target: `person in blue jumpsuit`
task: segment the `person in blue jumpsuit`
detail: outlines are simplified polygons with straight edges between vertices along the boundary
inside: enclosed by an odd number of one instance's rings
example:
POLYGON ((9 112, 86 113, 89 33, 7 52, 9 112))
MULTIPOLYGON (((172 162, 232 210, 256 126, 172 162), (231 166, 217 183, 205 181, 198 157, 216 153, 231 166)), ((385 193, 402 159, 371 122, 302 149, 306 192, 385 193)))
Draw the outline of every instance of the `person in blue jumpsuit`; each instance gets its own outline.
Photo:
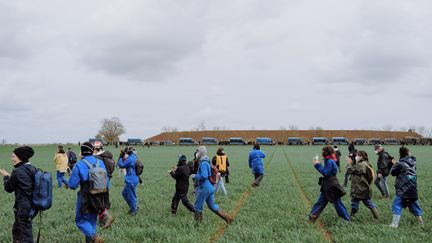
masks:
MULTIPOLYGON (((83 160, 85 160, 94 165, 99 162, 99 167, 106 169, 104 164, 102 160, 97 160, 93 155, 93 146, 90 142, 86 142, 81 145, 81 155, 83 158, 77 162, 72 171, 72 173, 68 182, 68 187, 74 190, 80 186, 80 190, 77 195, 76 210, 75 222, 78 228, 85 236, 87 242, 103 242, 100 236, 96 235, 96 225, 98 214, 97 210, 90 206, 89 197, 88 186, 86 193, 85 185, 89 180, 89 168, 83 160)), ((108 182, 108 176, 107 179, 108 182)))
POLYGON ((133 216, 137 214, 138 209, 137 202, 136 188, 139 182, 139 179, 136 173, 136 166, 137 156, 135 153, 134 148, 129 146, 124 149, 121 153, 119 158, 118 163, 119 168, 126 169, 125 183, 124 187, 122 191, 122 195, 125 200, 129 206, 130 209, 129 214, 133 216))
POLYGON ((205 146, 200 146, 197 150, 196 157, 199 162, 198 170, 194 178, 198 184, 198 191, 196 199, 194 206, 195 212, 195 219, 198 223, 202 221, 202 213, 204 205, 206 201, 208 208, 224 220, 228 224, 232 223, 233 219, 229 215, 222 211, 219 207, 215 202, 214 191, 214 185, 210 182, 209 178, 212 174, 212 172, 210 164, 210 160, 207 155, 207 150, 205 146))
POLYGON ((252 170, 252 174, 254 175, 255 179, 253 183, 252 182, 252 187, 256 187, 259 186, 262 180, 264 175, 264 171, 263 160, 266 156, 264 152, 260 150, 260 146, 261 145, 258 144, 254 145, 253 150, 249 153, 249 157, 248 162, 249 166, 252 170))
POLYGON ((331 146, 327 146, 322 149, 322 155, 324 159, 324 166, 322 166, 318 159, 319 158, 314 158, 313 163, 316 170, 323 176, 322 181, 320 178, 321 192, 317 201, 313 206, 311 211, 309 215, 309 222, 314 223, 330 201, 333 204, 338 215, 338 216, 347 221, 350 221, 350 217, 346 209, 341 200, 341 197, 346 194, 343 189, 340 185, 336 175, 338 171, 338 168, 335 161, 332 158, 334 151, 331 146))

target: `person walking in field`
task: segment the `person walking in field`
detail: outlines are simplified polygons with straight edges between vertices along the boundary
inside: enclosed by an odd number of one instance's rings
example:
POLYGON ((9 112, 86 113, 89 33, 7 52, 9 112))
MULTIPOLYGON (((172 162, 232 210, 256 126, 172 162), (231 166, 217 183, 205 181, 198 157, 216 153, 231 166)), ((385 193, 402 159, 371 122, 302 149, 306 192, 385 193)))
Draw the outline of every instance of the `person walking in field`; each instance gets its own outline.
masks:
POLYGON ((170 173, 171 177, 176 180, 176 190, 174 195, 172 199, 171 209, 172 215, 176 215, 179 202, 181 200, 184 206, 191 212, 195 212, 194 207, 188 198, 189 181, 190 173, 190 168, 187 164, 187 159, 185 155, 181 155, 178 162, 177 166, 173 167, 170 173))
POLYGON ((124 187, 122 191, 122 195, 125 200, 129 206, 130 209, 129 214, 133 216, 136 215, 138 210, 137 201, 136 189, 139 182, 139 179, 136 172, 136 168, 137 156, 134 152, 134 147, 129 146, 122 150, 117 164, 118 164, 119 168, 126 169, 125 182, 124 187))
POLYGON ((195 211, 195 219, 198 223, 202 221, 202 214, 204 203, 206 201, 208 208, 212 211, 225 221, 228 224, 232 223, 233 219, 229 215, 222 211, 219 207, 215 202, 214 193, 214 187, 209 179, 212 175, 212 171, 209 158, 207 156, 207 150, 205 146, 200 146, 197 151, 196 156, 199 162, 198 170, 194 178, 198 183, 198 192, 196 200, 194 205, 195 211))
POLYGON ((418 223, 423 226, 424 224, 422 217, 422 209, 419 204, 418 199, 417 183, 416 166, 416 158, 411 155, 409 149, 403 146, 399 150, 400 160, 395 164, 394 164, 390 172, 391 175, 396 177, 396 182, 395 187, 396 191, 396 195, 394 199, 392 208, 393 218, 392 222, 389 226, 392 228, 398 228, 400 219, 402 214, 402 209, 408 207, 410 211, 415 217, 418 223))
POLYGON ((329 202, 333 204, 338 215, 338 216, 347 221, 350 221, 350 217, 345 207, 342 202, 341 197, 345 196, 345 192, 340 185, 338 180, 336 176, 338 171, 335 161, 331 158, 334 151, 331 146, 327 146, 322 149, 322 155, 324 159, 324 167, 318 160, 317 156, 314 158, 313 163, 315 168, 323 177, 320 178, 321 192, 316 203, 313 206, 310 212, 309 217, 309 222, 314 223, 325 208, 329 202))
POLYGON ((379 214, 376 206, 371 199, 372 195, 372 191, 371 184, 372 184, 374 175, 373 170, 368 160, 368 154, 364 151, 358 151, 355 159, 356 163, 349 159, 348 160, 347 172, 351 175, 351 212, 350 217, 352 218, 358 211, 359 207, 359 203, 362 202, 368 208, 369 208, 374 218, 377 219, 379 218, 379 214))
MULTIPOLYGON (((93 147, 94 145, 94 155, 95 157, 103 162, 105 166, 109 180, 111 180, 112 176, 113 171, 114 172, 116 165, 115 161, 114 161, 112 153, 104 150, 103 145, 100 141, 95 141, 93 147)), ((109 228, 114 221, 114 219, 109 212, 110 206, 109 189, 106 193, 106 198, 108 207, 103 210, 98 216, 99 223, 102 228, 105 229, 109 228)))
POLYGON ((255 144, 252 151, 249 153, 249 157, 248 162, 249 166, 252 170, 252 175, 253 173, 255 180, 251 183, 252 187, 258 187, 260 184, 263 178, 264 174, 264 170, 263 159, 267 156, 264 152, 260 150, 260 146, 259 144, 255 144))
POLYGON ((212 164, 217 167, 218 171, 220 175, 217 182, 215 189, 215 193, 217 193, 220 188, 225 196, 227 195, 227 191, 225 187, 224 180, 227 174, 227 170, 229 166, 229 161, 227 156, 224 152, 224 148, 220 147, 217 151, 215 156, 214 156, 212 160, 212 164))
POLYGON ((55 164, 57 173, 56 172, 56 176, 58 188, 62 188, 63 182, 64 184, 67 189, 68 182, 65 178, 64 176, 68 169, 68 159, 67 155, 66 155, 62 145, 58 145, 57 152, 53 160, 55 164))
POLYGON ((341 171, 340 167, 341 169, 340 160, 341 156, 342 156, 340 151, 336 145, 334 145, 334 149, 335 153, 336 161, 335 161, 338 167, 339 171, 340 173, 341 171))
POLYGON ((380 144, 375 144, 374 147, 375 152, 378 156, 377 165, 377 176, 375 180, 375 184, 381 193, 383 198, 385 199, 389 199, 390 198, 387 180, 388 175, 390 174, 390 170, 392 163, 393 158, 388 154, 380 144))
MULTIPOLYGON (((349 154, 348 157, 353 163, 357 163, 355 161, 356 154, 357 156, 357 151, 353 143, 350 143, 350 145, 348 147, 349 154)), ((350 174, 346 171, 344 178, 344 181, 343 186, 346 187, 347 187, 349 179, 350 179, 350 174)))
POLYGON ((14 167, 14 169, 11 174, 3 169, 0 170, 0 175, 3 176, 4 186, 5 191, 9 193, 15 192, 15 203, 13 207, 15 221, 12 227, 13 242, 20 242, 31 243, 33 242, 32 225, 32 221, 37 212, 33 209, 32 204, 34 181, 34 177, 38 170, 33 166, 29 160, 34 155, 34 151, 31 147, 23 146, 15 149, 11 156, 11 161, 14 167))
POLYGON ((75 222, 79 230, 84 234, 86 243, 95 242, 103 242, 102 238, 96 233, 96 226, 98 215, 109 207, 106 193, 93 194, 92 190, 96 183, 99 186, 105 185, 105 189, 109 190, 109 181, 104 163, 93 155, 94 149, 93 145, 89 142, 84 142, 81 146, 81 153, 82 159, 77 162, 73 169, 68 185, 70 189, 74 190, 80 187, 80 190, 77 194, 75 222), (94 168, 101 169, 99 176, 95 178, 95 174, 90 175, 90 174, 94 168))
POLYGON ((68 160, 68 174, 70 175, 72 170, 76 163, 78 159, 77 156, 74 151, 73 152, 69 146, 67 154, 68 160))

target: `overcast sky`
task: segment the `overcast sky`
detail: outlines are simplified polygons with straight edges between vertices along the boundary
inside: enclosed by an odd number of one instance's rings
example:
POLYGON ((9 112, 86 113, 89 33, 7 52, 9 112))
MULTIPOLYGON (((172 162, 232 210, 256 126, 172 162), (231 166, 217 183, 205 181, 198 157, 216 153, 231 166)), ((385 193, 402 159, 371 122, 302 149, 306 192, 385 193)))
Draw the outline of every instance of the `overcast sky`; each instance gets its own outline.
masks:
POLYGON ((328 129, 379 129, 389 124, 396 128, 420 125, 431 127, 432 115, 432 47, 432 1, 405 1, 309 1, 305 0, 279 1, 246 0, 212 1, 142 1, 16 1, 0 0, 0 138, 11 142, 28 143, 73 142, 83 141, 95 135, 103 118, 118 116, 123 122, 128 132, 121 138, 136 137, 146 138, 158 134, 163 126, 175 127, 181 130, 191 130, 204 120, 209 129, 216 126, 232 129, 276 129, 294 124, 305 130, 314 125, 328 129))

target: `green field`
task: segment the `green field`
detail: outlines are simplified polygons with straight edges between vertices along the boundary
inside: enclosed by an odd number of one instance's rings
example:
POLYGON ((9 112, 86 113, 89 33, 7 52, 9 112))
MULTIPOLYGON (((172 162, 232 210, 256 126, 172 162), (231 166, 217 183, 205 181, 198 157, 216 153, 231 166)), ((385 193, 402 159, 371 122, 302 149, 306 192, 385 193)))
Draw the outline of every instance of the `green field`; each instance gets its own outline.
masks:
MULTIPOLYGON (((196 147, 164 147, 138 148, 138 155, 145 165, 143 177, 144 184, 137 189, 140 210, 137 216, 132 217, 127 214, 128 208, 121 195, 123 180, 116 172, 112 180, 110 193, 112 206, 112 214, 117 218, 110 230, 97 230, 107 242, 206 242, 218 240, 220 242, 362 242, 430 242, 431 232, 430 214, 432 193, 431 189, 432 179, 428 174, 432 169, 430 161, 432 154, 432 147, 411 147, 412 154, 417 157, 417 169, 418 175, 420 203, 424 211, 425 224, 423 228, 419 227, 410 213, 405 210, 398 230, 393 230, 388 227, 391 221, 391 200, 380 199, 378 190, 374 187, 374 201, 382 214, 379 221, 373 219, 368 209, 361 205, 360 210, 351 224, 339 220, 332 205, 328 206, 320 218, 321 224, 309 225, 306 220, 311 206, 319 195, 319 188, 317 184, 319 175, 313 167, 311 161, 313 156, 320 153, 322 147, 316 146, 295 147, 281 146, 262 147, 267 154, 265 175, 262 185, 254 190, 249 186, 253 178, 247 164, 247 157, 251 146, 226 146, 225 150, 231 162, 230 184, 226 184, 228 192, 228 198, 220 194, 216 196, 216 201, 221 208, 235 216, 235 222, 228 226, 205 206, 202 223, 197 227, 192 216, 182 204, 179 208, 176 218, 171 216, 170 207, 175 182, 166 172, 176 163, 178 154, 186 154, 190 160, 196 147)), ((74 217, 75 213, 76 191, 54 188, 53 208, 44 214, 42 237, 42 242, 83 242, 84 238, 75 226, 74 217)), ((0 242, 11 242, 11 231, 13 220, 13 196, 0 189, 0 242)), ((53 157, 56 150, 56 146, 37 146, 35 156, 32 161, 36 166, 54 173, 53 157)), ((3 145, 0 149, 0 167, 11 171, 10 155, 13 147, 3 145)), ((371 146, 359 146, 358 150, 364 150, 369 154, 372 165, 376 166, 376 157, 371 146)), ((397 156, 398 146, 386 147, 393 156, 397 156)), ((394 177, 389 180, 390 191, 394 195, 394 177)), ((346 207, 350 209, 349 196, 344 196, 343 201, 346 207)), ((207 148, 212 156, 216 152, 217 146, 211 146, 207 148)), ((40 226, 36 217, 34 224, 34 236, 40 226)), ((344 156, 348 155, 347 147, 341 147, 344 156)), ((343 179, 343 173, 339 173, 339 180, 343 179)), ((118 152, 108 147, 117 156, 118 152)), ((76 145, 73 150, 78 151, 76 145)))

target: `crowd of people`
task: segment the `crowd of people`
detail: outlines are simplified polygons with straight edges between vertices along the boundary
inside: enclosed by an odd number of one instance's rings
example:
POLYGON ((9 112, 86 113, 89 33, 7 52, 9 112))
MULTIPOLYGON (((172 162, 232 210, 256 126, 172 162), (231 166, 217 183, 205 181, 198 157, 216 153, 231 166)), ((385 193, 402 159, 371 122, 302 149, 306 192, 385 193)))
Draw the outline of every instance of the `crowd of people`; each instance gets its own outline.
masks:
MULTIPOLYGON (((376 205, 372 199, 372 187, 374 183, 385 200, 390 198, 387 181, 389 174, 396 177, 395 194, 392 207, 393 219, 389 227, 398 228, 403 209, 408 207, 419 223, 423 226, 422 211, 418 201, 416 167, 416 159, 410 153, 409 149, 403 146, 399 150, 399 161, 397 162, 378 143, 374 148, 378 157, 376 171, 370 163, 368 154, 364 151, 358 151, 350 144, 343 186, 338 182, 337 173, 342 171, 341 159, 342 155, 337 147, 326 146, 322 148, 323 164, 316 155, 313 160, 314 168, 322 175, 319 179, 320 193, 309 214, 309 222, 314 223, 328 204, 332 203, 339 217, 348 222, 352 220, 358 211, 361 202, 370 210, 373 217, 377 220, 380 216, 376 205), (349 214, 341 199, 346 194, 345 188, 351 180, 350 194, 351 198, 351 210, 349 214)), ((80 144, 79 158, 69 147, 67 154, 60 144, 53 159, 56 171, 57 188, 78 189, 75 211, 75 221, 77 227, 85 237, 85 242, 104 242, 97 232, 97 222, 104 229, 109 228, 115 220, 110 212, 111 205, 109 192, 111 179, 116 167, 124 177, 124 185, 121 193, 129 209, 129 215, 134 216, 139 210, 137 192, 137 185, 142 182, 140 175, 140 161, 134 147, 128 146, 122 149, 116 161, 111 152, 105 150, 100 142, 80 144), (69 173, 69 180, 64 176, 69 173)), ((179 155, 177 164, 167 172, 175 181, 175 190, 171 204, 171 214, 176 217, 180 201, 194 215, 194 219, 198 224, 203 220, 204 203, 214 213, 230 225, 234 219, 215 203, 215 194, 220 190, 224 196, 228 195, 227 185, 230 173, 230 161, 222 146, 210 160, 206 146, 198 146, 192 160, 188 162, 186 155, 179 155), (190 199, 189 188, 190 177, 193 181, 195 200, 193 204, 190 199)), ((37 169, 30 161, 34 153, 33 147, 25 146, 16 148, 10 157, 15 170, 10 174, 2 169, 0 175, 4 177, 4 187, 7 192, 15 192, 15 202, 14 209, 15 221, 12 232, 14 242, 33 242, 32 220, 38 212, 33 209, 32 200, 34 179, 37 169)), ((266 155, 257 143, 248 155, 248 164, 253 176, 252 187, 259 187, 264 177, 264 161, 266 155)))

